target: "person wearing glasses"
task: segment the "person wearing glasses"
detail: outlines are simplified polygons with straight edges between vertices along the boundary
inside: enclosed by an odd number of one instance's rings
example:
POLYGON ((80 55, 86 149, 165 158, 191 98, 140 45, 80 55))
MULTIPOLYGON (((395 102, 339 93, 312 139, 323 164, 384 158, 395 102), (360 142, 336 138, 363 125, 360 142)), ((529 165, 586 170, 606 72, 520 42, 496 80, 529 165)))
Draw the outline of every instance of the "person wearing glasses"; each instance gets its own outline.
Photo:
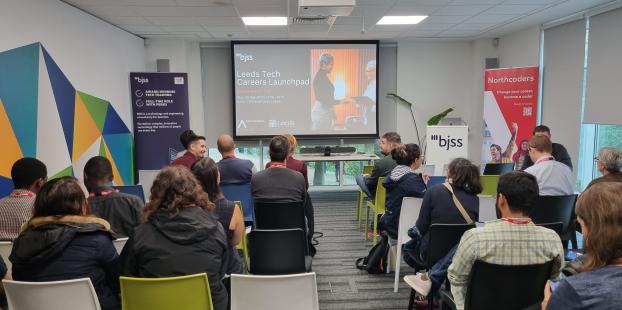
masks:
POLYGON ((551 155, 552 149, 552 144, 549 138, 544 135, 535 135, 529 141, 529 154, 530 158, 535 164, 524 171, 535 176, 538 183, 540 196, 547 196, 570 195, 574 193, 575 181, 574 175, 568 166, 558 161, 551 155))
POLYGON ((604 147, 599 150, 599 153, 595 160, 597 163, 597 167, 602 176, 591 181, 586 188, 586 190, 595 184, 603 182, 622 182, 622 151, 616 148, 612 147, 604 147))

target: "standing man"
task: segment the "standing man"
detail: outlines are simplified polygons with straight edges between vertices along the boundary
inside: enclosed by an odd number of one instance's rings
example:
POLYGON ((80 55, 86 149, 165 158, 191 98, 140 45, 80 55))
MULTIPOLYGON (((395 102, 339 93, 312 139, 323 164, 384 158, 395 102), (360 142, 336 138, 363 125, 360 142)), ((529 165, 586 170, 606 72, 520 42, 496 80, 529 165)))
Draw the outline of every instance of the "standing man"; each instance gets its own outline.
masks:
POLYGON ((191 169, 192 165, 199 159, 204 157, 206 152, 206 141, 205 137, 196 135, 192 130, 187 130, 182 133, 180 137, 180 141, 182 145, 186 150, 185 154, 171 162, 170 165, 181 165, 191 169))
POLYGON ((0 199, 0 240, 7 241, 13 241, 19 234, 21 230, 21 226, 28 221, 32 217, 35 198, 40 189, 47 180, 47 169, 44 163, 34 158, 30 158, 26 157, 18 160, 13 164, 11 171, 11 177, 15 188, 8 197, 0 199))
MULTIPOLYGON (((561 144, 556 143, 552 143, 552 150, 550 155, 557 161, 567 165, 572 172, 573 168, 572 161, 565 147, 561 144)), ((533 136, 539 136, 543 135, 551 139, 551 135, 549 127, 542 125, 538 125, 533 130, 533 136)), ((521 170, 525 170, 530 167, 534 165, 534 162, 528 155, 525 159, 521 170)))
POLYGON ((395 147, 401 143, 401 138, 399 134, 395 132, 387 132, 382 137, 380 141, 380 149, 383 156, 381 159, 375 162, 371 175, 360 175, 356 176, 356 181, 360 188, 366 193, 367 197, 374 199, 379 176, 380 177, 386 177, 397 165, 396 161, 392 158, 391 153, 395 147))
POLYGON ((222 154, 222 159, 217 163, 220 176, 220 184, 247 184, 251 182, 252 176, 257 170, 252 161, 245 159, 237 158, 235 155, 235 150, 236 146, 233 139, 230 135, 224 134, 218 138, 217 143, 218 151, 222 154))

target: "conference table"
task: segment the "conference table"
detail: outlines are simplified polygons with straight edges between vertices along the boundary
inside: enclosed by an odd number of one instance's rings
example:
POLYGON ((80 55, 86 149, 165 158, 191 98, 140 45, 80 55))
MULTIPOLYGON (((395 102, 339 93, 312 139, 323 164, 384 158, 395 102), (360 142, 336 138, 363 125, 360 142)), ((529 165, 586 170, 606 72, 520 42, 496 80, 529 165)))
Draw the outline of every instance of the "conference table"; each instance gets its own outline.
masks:
POLYGON ((305 162, 339 162, 339 186, 343 186, 343 163, 349 161, 362 161, 366 162, 371 165, 373 161, 379 159, 377 155, 369 153, 335 153, 328 156, 321 154, 297 154, 295 159, 301 160, 305 162))

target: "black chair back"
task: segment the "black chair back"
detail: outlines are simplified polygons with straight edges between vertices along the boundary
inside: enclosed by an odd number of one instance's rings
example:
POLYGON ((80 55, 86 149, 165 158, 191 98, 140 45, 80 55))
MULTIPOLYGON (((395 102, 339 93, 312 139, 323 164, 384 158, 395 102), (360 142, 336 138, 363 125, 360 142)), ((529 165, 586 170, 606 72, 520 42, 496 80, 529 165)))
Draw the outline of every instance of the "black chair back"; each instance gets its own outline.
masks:
POLYGON ((539 196, 536 201, 536 203, 530 215, 531 218, 535 224, 561 222, 563 225, 562 234, 566 234, 571 227, 574 231, 575 226, 573 222, 575 217, 574 212, 575 203, 578 195, 566 195, 564 196, 539 196))
POLYGON ((535 225, 539 226, 544 227, 552 230, 556 232, 560 237, 561 238, 563 231, 563 223, 561 222, 556 222, 552 223, 539 223, 535 225))
POLYGON ((552 260, 542 264, 512 266, 491 264, 478 260, 474 264, 469 277, 469 282, 465 299, 465 310, 472 309, 482 310, 493 309, 501 309, 514 310, 523 309, 540 302, 543 298, 543 293, 546 282, 550 277, 553 264, 552 260))
POLYGON ((301 229, 284 229, 282 230, 254 230, 248 235, 250 262, 250 273, 260 275, 272 275, 302 273, 306 272, 305 262, 306 240, 304 233, 301 229))
POLYGON ((255 221, 257 229, 294 229, 298 228, 302 230, 306 233, 306 226, 303 202, 275 203, 255 202, 255 221))
POLYGON ((508 172, 514 170, 514 163, 488 163, 487 165, 486 163, 484 170, 483 175, 500 175, 506 172, 508 172))
POLYGON ((129 185, 125 186, 114 186, 112 187, 120 192, 136 196, 141 199, 144 204, 145 200, 145 196, 142 185, 129 185))
POLYGON ((429 232, 429 240, 427 252, 427 264, 429 268, 440 259, 444 257, 454 246, 458 244, 463 234, 468 230, 475 227, 475 224, 431 224, 429 232))

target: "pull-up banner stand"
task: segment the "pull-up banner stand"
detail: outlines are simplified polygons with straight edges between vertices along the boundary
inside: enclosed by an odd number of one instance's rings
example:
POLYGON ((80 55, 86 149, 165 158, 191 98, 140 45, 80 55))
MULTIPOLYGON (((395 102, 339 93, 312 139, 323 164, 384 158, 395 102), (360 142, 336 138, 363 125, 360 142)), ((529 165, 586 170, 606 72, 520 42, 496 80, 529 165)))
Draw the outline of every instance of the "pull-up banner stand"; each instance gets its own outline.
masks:
POLYGON ((435 165, 435 175, 446 175, 446 167, 450 162, 452 160, 459 157, 468 158, 468 126, 427 126, 426 135, 426 155, 425 153, 426 164, 435 165))
POLYGON ((135 147, 135 166, 137 170, 158 170, 169 163, 180 147, 179 137, 182 132, 189 128, 189 110, 187 73, 154 73, 130 73, 130 77, 135 147))
POLYGON ((539 73, 539 67, 522 67, 518 68, 510 68, 485 70, 484 91, 484 132, 481 163, 516 163, 517 167, 521 166, 524 159, 528 154, 527 142, 531 135, 537 119, 537 108, 539 73))

